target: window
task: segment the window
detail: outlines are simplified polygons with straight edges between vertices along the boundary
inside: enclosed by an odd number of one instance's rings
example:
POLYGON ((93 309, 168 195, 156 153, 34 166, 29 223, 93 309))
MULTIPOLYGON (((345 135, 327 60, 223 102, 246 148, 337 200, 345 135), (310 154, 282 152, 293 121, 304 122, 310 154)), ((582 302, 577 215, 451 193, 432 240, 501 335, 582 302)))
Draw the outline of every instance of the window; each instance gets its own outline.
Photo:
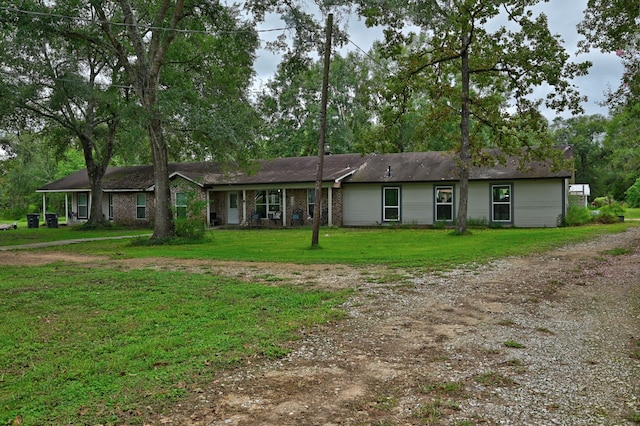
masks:
POLYGON ((86 193, 78 193, 78 216, 76 216, 80 219, 87 219, 88 217, 88 194, 86 193))
POLYGON ((144 193, 140 193, 136 194, 136 218, 139 219, 145 219, 146 217, 146 194, 144 193))
POLYGON ((383 190, 383 221, 400 221, 400 187, 384 187, 383 190))
POLYGON ((185 193, 176 193, 176 214, 177 218, 181 218, 183 219, 187 217, 187 194, 185 193))
POLYGON ((512 185, 491 185, 492 197, 492 222, 512 222, 512 213, 511 215, 512 208, 511 203, 512 199, 511 195, 512 191, 512 185))
POLYGON ((113 195, 114 194, 110 193, 108 195, 108 218, 109 220, 113 220, 113 195))
POLYGON ((313 218, 315 207, 315 188, 311 189, 307 189, 307 208, 308 216, 312 218, 313 218))
POLYGON ((450 222, 454 220, 454 186, 437 186, 435 189, 435 215, 436 221, 448 221, 450 222))
POLYGON ((280 210, 280 190, 268 190, 266 191, 257 191, 255 198, 256 212, 259 213, 261 218, 265 218, 269 217, 275 212, 280 210))

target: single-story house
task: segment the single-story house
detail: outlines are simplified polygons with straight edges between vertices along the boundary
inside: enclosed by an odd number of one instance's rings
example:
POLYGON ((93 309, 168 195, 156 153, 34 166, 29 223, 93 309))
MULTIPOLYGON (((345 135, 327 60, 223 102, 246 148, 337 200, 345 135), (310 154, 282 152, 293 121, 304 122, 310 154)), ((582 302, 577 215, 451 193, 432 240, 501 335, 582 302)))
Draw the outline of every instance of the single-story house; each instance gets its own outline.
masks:
MULTIPOLYGON (((224 225, 298 226, 311 223, 316 201, 321 203, 322 224, 338 226, 370 226, 388 224, 431 225, 438 222, 452 223, 456 217, 460 192, 456 155, 451 152, 415 152, 417 153, 325 155, 323 163, 322 199, 315 200, 315 183, 318 158, 313 156, 258 161, 250 171, 215 162, 175 163, 169 165, 172 203, 178 216, 185 215, 190 194, 203 202, 203 217, 211 226, 224 225)), ((470 172, 468 200, 468 218, 482 220, 489 224, 522 227, 555 227, 567 211, 569 183, 573 175, 572 170, 552 171, 547 163, 534 161, 521 169, 518 157, 506 157, 506 163, 473 168, 470 172)), ((147 224, 154 220, 154 187, 152 166, 131 166, 127 167, 109 167, 103 180, 104 200, 102 209, 106 218, 117 224, 147 224)), ((46 193, 59 192, 67 194, 65 217, 81 221, 87 219, 91 203, 89 180, 85 169, 37 189, 46 201, 46 193)), ((563 147, 565 158, 572 158, 572 147, 563 147)))

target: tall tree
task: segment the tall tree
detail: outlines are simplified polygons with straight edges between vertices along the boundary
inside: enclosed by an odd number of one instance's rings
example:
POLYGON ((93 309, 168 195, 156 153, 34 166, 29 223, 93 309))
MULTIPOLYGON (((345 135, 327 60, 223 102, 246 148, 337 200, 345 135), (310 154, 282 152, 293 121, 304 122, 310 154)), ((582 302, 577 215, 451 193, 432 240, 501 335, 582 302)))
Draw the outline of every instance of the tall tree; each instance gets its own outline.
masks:
POLYGON ((457 148, 459 159, 460 194, 456 223, 456 233, 466 233, 468 186, 469 171, 472 165, 482 160, 480 141, 489 133, 493 142, 507 153, 517 152, 522 155, 521 146, 531 147, 525 153, 549 156, 551 143, 546 131, 547 124, 539 109, 542 105, 555 110, 571 109, 579 112, 581 97, 570 81, 574 76, 584 74, 590 64, 586 63, 577 65, 570 63, 559 37, 551 34, 544 14, 534 15, 532 8, 541 0, 433 0, 422 2, 389 1, 373 3, 361 0, 357 2, 360 14, 366 17, 368 25, 386 25, 387 40, 392 52, 397 52, 400 46, 406 46, 408 52, 404 57, 394 78, 395 93, 401 103, 411 98, 414 93, 427 93, 432 101, 445 100, 439 105, 440 110, 454 109, 459 119, 459 143, 457 148), (416 34, 403 34, 406 23, 419 27, 427 42, 417 47, 411 45, 416 39, 416 34), (551 90, 545 99, 532 99, 533 89, 544 84, 550 85, 551 90), (476 134, 484 137, 475 139, 476 134))
POLYGON ((1 65, 0 91, 3 95, 3 107, 0 114, 4 129, 12 128, 17 132, 25 129, 46 131, 48 141, 57 145, 60 152, 64 151, 71 141, 75 140, 83 153, 91 185, 92 200, 88 226, 104 225, 106 221, 102 213, 102 180, 115 148, 118 124, 127 104, 126 96, 118 82, 120 68, 117 61, 90 41, 96 37, 95 26, 90 24, 91 15, 83 10, 74 18, 66 18, 74 9, 71 3, 58 4, 54 3, 50 6, 35 4, 23 10, 2 9, 0 20, 2 31, 0 61, 1 65))
MULTIPOLYGON (((213 135, 216 128, 205 118, 209 115, 201 110, 194 114, 179 113, 172 105, 172 100, 179 99, 184 102, 188 95, 170 89, 169 82, 186 90, 187 84, 181 84, 175 73, 181 73, 186 80, 197 74, 193 72, 202 56, 208 57, 204 49, 220 33, 230 34, 228 26, 231 21, 235 27, 231 31, 242 36, 247 42, 243 47, 246 54, 251 59, 256 45, 255 31, 249 26, 238 26, 231 10, 216 2, 202 1, 186 2, 182 0, 164 0, 154 3, 125 0, 110 2, 90 0, 90 4, 99 18, 100 24, 114 55, 122 65, 128 77, 128 82, 134 89, 143 111, 144 125, 147 130, 154 168, 155 208, 155 226, 152 239, 163 239, 171 236, 174 232, 168 172, 169 144, 165 126, 167 116, 175 123, 186 117, 184 132, 202 137, 213 135), (190 126, 199 120, 198 130, 190 126), (197 38, 196 45, 190 45, 189 41, 197 38)), ((190 88, 208 88, 208 80, 201 81, 201 86, 194 83, 198 80, 190 80, 190 88)), ((195 91, 192 105, 202 105, 198 97, 204 93, 195 91)), ((210 66, 212 62, 204 61, 210 66)), ((235 98, 232 104, 237 105, 235 98)), ((201 67, 199 72, 205 72, 201 67)))
MULTIPOLYGON (((264 133, 265 143, 264 149, 268 157, 312 155, 316 152, 319 133, 320 107, 320 91, 322 80, 323 65, 321 61, 312 62, 306 67, 289 67, 287 62, 281 63, 274 78, 269 82, 259 97, 258 106, 265 123, 264 133)), ((370 76, 372 72, 370 62, 363 55, 349 53, 344 57, 339 54, 333 56, 330 64, 327 115, 327 142, 332 153, 342 153, 353 152, 355 143, 371 128, 375 112, 370 108, 369 95, 372 90, 370 76)))
POLYGON ((589 0, 584 14, 584 18, 578 27, 578 31, 586 37, 579 44, 583 51, 588 51, 593 48, 597 48, 605 52, 615 52, 622 60, 625 67, 625 71, 620 85, 617 90, 608 93, 608 104, 613 107, 636 102, 640 94, 640 5, 636 2, 628 0, 589 0))
POLYGON ((605 196, 608 192, 606 184, 607 178, 611 173, 611 166, 608 160, 603 143, 607 130, 609 120, 600 114, 590 116, 577 116, 567 119, 557 118, 552 122, 551 129, 553 136, 556 145, 571 145, 574 149, 575 182, 580 183, 585 183, 590 185, 592 196, 605 196))
POLYGON ((608 193, 618 200, 624 200, 627 189, 632 186, 640 175, 640 141, 638 137, 640 118, 640 104, 634 103, 622 109, 610 120, 603 143, 605 152, 611 171, 607 184, 608 193))

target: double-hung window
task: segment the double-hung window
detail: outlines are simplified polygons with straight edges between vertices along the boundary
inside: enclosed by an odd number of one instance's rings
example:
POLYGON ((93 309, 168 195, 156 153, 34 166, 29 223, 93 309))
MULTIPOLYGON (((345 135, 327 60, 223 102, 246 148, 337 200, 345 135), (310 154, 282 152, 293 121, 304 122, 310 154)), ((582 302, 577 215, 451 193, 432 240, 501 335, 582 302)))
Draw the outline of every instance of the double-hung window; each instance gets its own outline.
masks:
POLYGON ((139 219, 146 219, 146 194, 144 193, 137 193, 136 196, 136 218, 139 219))
POLYGON ((308 216, 312 218, 313 218, 315 206, 315 197, 316 193, 315 188, 311 189, 307 189, 307 208, 308 216))
POLYGON ((176 214, 177 218, 185 219, 187 216, 187 194, 185 193, 176 193, 176 214))
POLYGON ((113 195, 114 194, 110 193, 108 195, 108 212, 109 220, 113 220, 113 195))
POLYGON ((436 221, 443 221, 450 222, 454 220, 454 186, 435 186, 435 213, 436 221))
POLYGON ((491 198, 492 202, 491 209, 491 218, 492 222, 512 222, 512 185, 508 184, 496 184, 491 186, 491 198))
POLYGON ((266 218, 270 215, 277 211, 281 211, 280 202, 280 191, 276 190, 268 190, 264 191, 256 191, 255 202, 256 212, 259 213, 261 218, 266 218))
POLYGON ((76 216, 80 219, 87 219, 88 217, 88 193, 78 193, 78 216, 76 216))
POLYGON ((399 222, 401 217, 400 214, 400 187, 383 187, 383 221, 399 222))

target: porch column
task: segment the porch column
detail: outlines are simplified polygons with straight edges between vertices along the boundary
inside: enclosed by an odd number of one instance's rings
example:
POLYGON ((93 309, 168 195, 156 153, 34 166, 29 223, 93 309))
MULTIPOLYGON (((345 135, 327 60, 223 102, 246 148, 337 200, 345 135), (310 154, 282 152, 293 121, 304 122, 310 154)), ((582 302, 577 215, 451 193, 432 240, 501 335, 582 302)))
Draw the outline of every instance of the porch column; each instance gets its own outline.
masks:
POLYGON ((42 200, 42 212, 44 216, 46 213, 46 193, 43 193, 42 200))
POLYGON ((286 188, 283 188, 282 193, 282 220, 283 227, 287 227, 287 208, 286 210, 287 201, 286 188))
POLYGON ((243 217, 242 224, 246 225, 247 223, 247 219, 246 221, 247 215, 246 196, 246 191, 247 190, 243 189, 242 194, 242 207, 243 217))
POLYGON ((328 226, 332 226, 332 187, 328 187, 328 226))
POLYGON ((206 193, 206 215, 205 220, 208 225, 208 226, 212 226, 210 218, 211 218, 210 207, 210 190, 207 190, 206 193))
POLYGON ((65 224, 68 225, 69 223, 69 219, 68 200, 68 193, 65 192, 65 224))

